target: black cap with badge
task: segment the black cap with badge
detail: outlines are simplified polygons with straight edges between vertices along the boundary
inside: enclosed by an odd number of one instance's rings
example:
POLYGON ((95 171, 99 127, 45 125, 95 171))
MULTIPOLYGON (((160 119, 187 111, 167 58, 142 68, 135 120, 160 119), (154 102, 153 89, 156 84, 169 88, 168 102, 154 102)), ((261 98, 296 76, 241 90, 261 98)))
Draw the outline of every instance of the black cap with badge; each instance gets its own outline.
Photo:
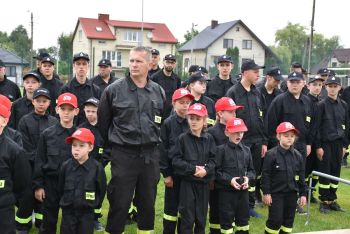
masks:
POLYGON ((90 98, 84 102, 84 106, 90 104, 94 105, 94 106, 98 107, 99 104, 99 100, 97 98, 93 97, 90 98))
POLYGON ((103 59, 99 61, 98 66, 103 66, 107 67, 108 66, 112 66, 111 61, 107 59, 103 59))
POLYGON ((255 63, 255 61, 251 59, 247 59, 249 60, 245 60, 242 64, 241 69, 242 74, 245 71, 250 70, 254 70, 261 69, 265 68, 265 66, 261 66, 255 63))
POLYGON ((43 96, 51 100, 51 98, 49 90, 44 88, 39 88, 35 90, 33 94, 33 99, 34 99, 40 96, 43 96))
POLYGON ((35 56, 33 58, 41 61, 44 57, 49 57, 50 55, 46 52, 40 52, 35 56))
POLYGON ((302 65, 298 62, 293 62, 292 64, 292 68, 302 68, 302 65))
POLYGON ((329 74, 329 70, 326 68, 322 68, 318 70, 317 74, 318 74, 322 76, 328 76, 329 74))
POLYGON ((221 55, 223 56, 219 56, 217 62, 217 64, 224 62, 227 62, 232 63, 232 59, 231 56, 225 55, 221 55))
POLYGON ((321 76, 316 75, 315 77, 310 77, 308 81, 308 84, 312 83, 316 81, 320 81, 323 82, 324 80, 324 78, 319 77, 321 76))
POLYGON ((190 84, 197 81, 208 81, 208 79, 203 72, 199 71, 197 72, 196 72, 190 76, 188 80, 188 84, 190 84))
POLYGON ((170 60, 176 62, 176 56, 171 54, 167 54, 166 56, 165 54, 164 60, 170 60))
POLYGON ((32 72, 34 71, 30 72, 24 75, 23 77, 23 81, 29 77, 34 77, 39 83, 40 81, 40 75, 36 72, 32 72))
POLYGON ((89 56, 88 54, 83 52, 79 52, 79 53, 74 54, 73 58, 73 62, 77 61, 75 60, 83 59, 89 61, 90 61, 89 56))
POLYGON ((339 77, 332 76, 334 77, 330 77, 325 81, 325 85, 334 84, 341 85, 341 81, 339 77))
POLYGON ((53 59, 51 56, 46 56, 48 57, 43 57, 41 61, 43 63, 48 62, 52 64, 53 66, 55 63, 54 57, 53 59))
POLYGON ((282 81, 283 79, 281 71, 279 67, 275 66, 272 67, 271 66, 268 70, 267 68, 266 75, 272 76, 275 80, 282 81))
POLYGON ((151 49, 151 54, 154 55, 159 55, 160 54, 159 50, 155 49, 151 49))
POLYGON ((302 73, 296 72, 292 72, 294 73, 290 73, 288 76, 287 80, 291 81, 294 80, 304 80, 304 77, 302 73))

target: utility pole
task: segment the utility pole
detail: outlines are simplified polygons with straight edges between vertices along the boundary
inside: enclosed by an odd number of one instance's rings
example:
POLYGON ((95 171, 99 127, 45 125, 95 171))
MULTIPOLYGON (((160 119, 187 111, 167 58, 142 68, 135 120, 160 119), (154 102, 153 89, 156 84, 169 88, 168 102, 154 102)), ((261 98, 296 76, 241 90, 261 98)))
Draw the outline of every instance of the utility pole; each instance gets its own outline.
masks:
POLYGON ((30 57, 30 66, 32 70, 33 68, 33 12, 31 12, 31 38, 30 43, 31 41, 30 57))
POLYGON ((190 65, 193 65, 193 50, 195 42, 194 37, 194 27, 198 25, 196 24, 192 23, 191 30, 191 38, 192 36, 191 40, 193 40, 193 42, 191 48, 191 54, 190 65))
POLYGON ((141 31, 140 46, 143 46, 143 39, 144 25, 144 0, 142 0, 142 12, 141 17, 142 15, 141 31))
POLYGON ((315 4, 316 0, 313 0, 312 17, 311 23, 311 27, 310 40, 309 45, 308 64, 308 72, 311 72, 311 60, 313 44, 313 40, 314 24, 315 7, 315 4))

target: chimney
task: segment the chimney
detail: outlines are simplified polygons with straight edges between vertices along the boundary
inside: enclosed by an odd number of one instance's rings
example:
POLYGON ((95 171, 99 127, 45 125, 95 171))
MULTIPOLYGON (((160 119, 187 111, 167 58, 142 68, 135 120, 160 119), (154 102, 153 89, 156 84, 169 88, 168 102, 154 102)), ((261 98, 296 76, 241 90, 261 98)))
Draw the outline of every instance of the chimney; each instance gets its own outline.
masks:
POLYGON ((105 22, 109 21, 109 14, 98 14, 98 20, 104 21, 105 22))
POLYGON ((214 29, 217 25, 218 27, 218 21, 216 20, 212 20, 211 23, 211 29, 214 29))

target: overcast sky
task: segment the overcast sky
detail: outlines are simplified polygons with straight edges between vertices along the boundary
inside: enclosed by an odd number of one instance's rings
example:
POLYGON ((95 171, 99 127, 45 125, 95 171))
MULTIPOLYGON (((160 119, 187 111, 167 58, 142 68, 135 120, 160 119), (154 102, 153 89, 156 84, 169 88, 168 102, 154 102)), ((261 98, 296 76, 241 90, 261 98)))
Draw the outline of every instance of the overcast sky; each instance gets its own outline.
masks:
MULTIPOLYGON (((196 29, 200 31, 210 24, 211 20, 217 20, 221 23, 240 19, 267 45, 273 45, 276 30, 284 28, 289 22, 307 27, 309 33, 312 11, 312 0, 218 0, 210 1, 180 0, 176 1, 156 0, 144 0, 144 22, 165 23, 180 42, 184 41, 183 34, 191 28, 192 23, 197 24, 196 29)), ((79 0, 33 1, 7 0, 1 2, 0 25, 0 31, 5 31, 9 33, 19 24, 23 24, 30 34, 30 12, 34 13, 34 49, 56 45, 58 36, 62 33, 68 33, 74 31, 78 17, 97 18, 98 13, 105 13, 110 15, 110 19, 133 21, 142 21, 142 0, 79 0)), ((336 35, 340 36, 340 44, 346 48, 350 48, 350 17, 349 13, 350 5, 350 0, 316 0, 315 32, 320 33, 329 38, 336 35)))

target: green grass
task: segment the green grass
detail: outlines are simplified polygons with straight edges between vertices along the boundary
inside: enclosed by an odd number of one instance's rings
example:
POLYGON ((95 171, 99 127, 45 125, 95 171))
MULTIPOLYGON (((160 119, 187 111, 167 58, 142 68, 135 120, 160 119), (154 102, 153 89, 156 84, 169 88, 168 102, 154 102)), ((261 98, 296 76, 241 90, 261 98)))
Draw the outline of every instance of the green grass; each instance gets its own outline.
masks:
MULTIPOLYGON (((346 212, 332 212, 326 215, 319 212, 317 204, 311 204, 311 212, 309 225, 305 225, 306 216, 296 215, 293 232, 303 232, 324 230, 341 229, 350 228, 350 186, 342 184, 340 184, 338 191, 338 203, 348 211, 346 212)), ((162 233, 162 224, 163 208, 164 198, 163 194, 164 190, 164 185, 161 178, 160 182, 158 185, 158 190, 156 204, 155 231, 156 234, 162 233)), ((263 233, 267 216, 267 207, 257 208, 258 212, 263 215, 263 219, 251 219, 249 224, 250 226, 250 233, 254 234, 257 233, 263 233)), ((100 219, 104 226, 106 225, 106 221, 108 210, 108 202, 105 198, 102 209, 103 217, 100 219)), ((136 223, 131 225, 127 225, 125 229, 125 234, 132 234, 136 233, 136 223)), ((350 181, 350 168, 342 168, 341 177, 350 181)), ((110 178, 110 167, 107 165, 106 170, 108 181, 110 178)), ((31 233, 37 233, 35 229, 32 229, 31 233)), ((96 234, 102 232, 95 232, 96 234)), ((205 232, 209 234, 209 231, 205 232)))

